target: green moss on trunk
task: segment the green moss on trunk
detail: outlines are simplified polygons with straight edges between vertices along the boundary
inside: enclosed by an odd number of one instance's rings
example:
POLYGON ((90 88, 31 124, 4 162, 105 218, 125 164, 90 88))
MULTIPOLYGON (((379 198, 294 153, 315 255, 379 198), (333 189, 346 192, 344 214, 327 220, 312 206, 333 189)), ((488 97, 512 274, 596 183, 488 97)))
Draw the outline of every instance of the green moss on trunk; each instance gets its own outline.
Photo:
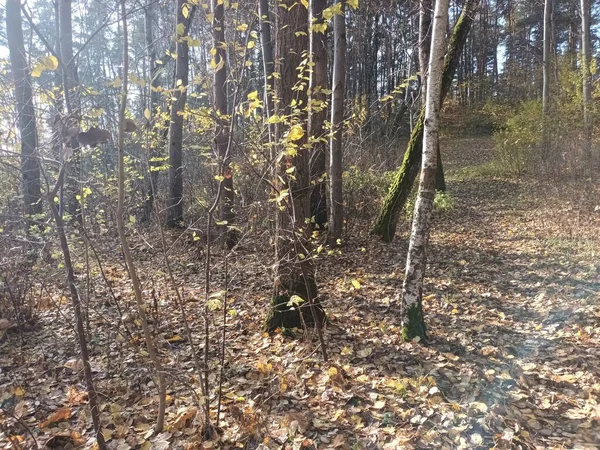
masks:
MULTIPOLYGON (((372 230, 372 234, 379 236, 386 242, 391 242, 395 234, 399 214, 404 207, 421 166, 424 116, 425 112, 423 108, 411 135, 401 167, 397 171, 389 191, 384 200, 381 211, 372 230)), ((454 28, 448 47, 445 59, 442 85, 441 100, 442 104, 451 86, 461 54, 473 21, 474 11, 480 0, 468 0, 454 28)), ((441 169, 441 159, 438 153, 438 163, 441 169)))
MULTIPOLYGON (((310 327, 315 326, 315 320, 312 315, 311 306, 307 301, 299 304, 291 300, 291 296, 287 295, 279 295, 272 298, 270 304, 270 309, 265 320, 263 328, 265 331, 271 333, 278 329, 288 329, 310 327)), ((325 314, 323 309, 319 302, 315 302, 312 309, 316 313, 318 321, 323 324, 325 320, 325 314)))
POLYGON ((405 341, 411 341, 418 336, 422 342, 427 339, 426 329, 423 314, 421 300, 415 305, 408 307, 404 314, 402 332, 402 336, 405 341))

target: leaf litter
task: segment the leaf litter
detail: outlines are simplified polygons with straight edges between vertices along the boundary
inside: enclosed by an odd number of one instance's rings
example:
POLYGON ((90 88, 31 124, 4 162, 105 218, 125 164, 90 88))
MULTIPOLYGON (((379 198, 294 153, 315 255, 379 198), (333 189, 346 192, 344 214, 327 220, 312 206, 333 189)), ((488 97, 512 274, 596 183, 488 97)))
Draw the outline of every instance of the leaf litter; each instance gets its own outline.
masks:
MULTIPOLYGON (((343 449, 566 448, 591 449, 600 446, 600 313, 598 303, 600 290, 599 237, 598 189, 586 182, 543 187, 527 181, 475 178, 450 180, 449 187, 456 203, 453 209, 436 214, 423 301, 431 340, 426 343, 401 341, 398 296, 407 246, 408 224, 403 225, 394 243, 389 246, 367 236, 367 223, 338 253, 317 259, 319 288, 330 320, 324 332, 331 361, 322 363, 314 334, 309 330, 293 340, 280 333, 272 337, 262 334, 261 325, 272 283, 271 256, 265 249, 264 237, 252 236, 229 261, 227 335, 219 441, 201 441, 201 389, 167 275, 160 270, 162 255, 148 249, 152 235, 136 242, 136 257, 144 271, 145 296, 169 382, 166 432, 156 435, 152 432, 158 405, 154 376, 143 345, 130 285, 123 267, 108 256, 117 254, 116 243, 104 244, 105 272, 122 310, 117 310, 98 268, 94 268, 89 311, 92 366, 100 398, 104 433, 110 449, 169 449, 222 448, 299 449, 326 448, 343 449)), ((61 301, 65 287, 58 283, 51 292, 61 311, 45 311, 37 328, 21 337, 7 334, 0 344, 0 447, 33 448, 33 435, 41 448, 94 448, 82 370, 67 304, 61 301)), ((183 288, 194 339, 201 344, 203 325, 203 261, 198 259, 196 249, 175 252, 176 276, 183 288)), ((219 338, 223 322, 220 313, 211 316, 210 385, 217 386, 219 338)), ((214 292, 223 290, 222 251, 217 249, 214 292)), ((450 148, 449 167, 462 156, 450 148)))

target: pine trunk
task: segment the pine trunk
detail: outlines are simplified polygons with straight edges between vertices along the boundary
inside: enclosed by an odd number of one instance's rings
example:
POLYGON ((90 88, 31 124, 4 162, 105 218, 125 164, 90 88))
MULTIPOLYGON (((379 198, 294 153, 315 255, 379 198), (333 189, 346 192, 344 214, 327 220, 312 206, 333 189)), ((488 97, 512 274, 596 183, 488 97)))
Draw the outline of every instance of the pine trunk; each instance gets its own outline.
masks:
POLYGON ((332 89, 331 116, 332 136, 330 142, 330 215, 329 235, 331 242, 335 243, 341 237, 344 217, 342 182, 343 125, 346 70, 346 51, 347 47, 345 21, 345 7, 343 2, 341 8, 341 14, 334 15, 334 59, 332 89))
MULTIPOLYGON (((291 328, 315 325, 320 326, 324 319, 324 312, 319 302, 310 242, 310 201, 309 152, 306 147, 307 95, 306 89, 301 90, 293 89, 299 79, 299 69, 303 61, 302 52, 308 48, 308 9, 294 0, 283 0, 279 7, 276 56, 278 76, 275 85, 278 102, 275 113, 281 117, 286 116, 286 123, 278 123, 276 133, 280 140, 277 171, 279 206, 277 213, 276 252, 277 267, 274 293, 264 328, 270 332, 280 328, 291 328)), ((304 77, 304 70, 300 70, 300 76, 304 77)))
POLYGON ((33 225, 39 222, 42 209, 40 183, 40 165, 38 149, 38 141, 30 73, 27 64, 24 43, 19 0, 7 0, 6 6, 7 36, 11 66, 15 86, 16 108, 21 148, 21 170, 23 189, 24 214, 26 222, 26 230, 28 235, 33 225))
POLYGON ((327 150, 326 132, 324 125, 327 119, 328 106, 326 91, 327 87, 328 67, 327 31, 316 31, 314 26, 323 24, 322 12, 327 4, 327 0, 312 0, 310 5, 311 11, 311 23, 313 27, 310 36, 310 53, 313 65, 310 76, 309 127, 309 138, 312 142, 312 151, 310 159, 311 199, 311 213, 317 229, 323 229, 328 221, 326 186, 326 178, 327 166, 326 162, 327 150))
POLYGON ((187 97, 187 87, 189 79, 189 48, 187 38, 194 9, 188 10, 187 17, 184 13, 184 8, 188 8, 187 2, 183 0, 177 0, 177 24, 176 35, 177 39, 176 50, 177 55, 175 73, 175 83, 171 106, 169 136, 169 192, 167 200, 167 225, 174 227, 180 226, 183 220, 183 137, 184 113, 187 97))

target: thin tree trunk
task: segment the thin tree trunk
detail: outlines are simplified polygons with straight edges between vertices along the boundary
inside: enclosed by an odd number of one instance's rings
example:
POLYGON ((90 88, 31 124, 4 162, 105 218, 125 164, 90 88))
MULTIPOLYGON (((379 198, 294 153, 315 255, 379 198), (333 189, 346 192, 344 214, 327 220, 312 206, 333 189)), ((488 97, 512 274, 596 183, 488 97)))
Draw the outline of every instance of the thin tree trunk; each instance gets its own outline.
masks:
POLYGON ((341 236, 344 217, 342 183, 343 124, 346 71, 346 53, 345 4, 338 0, 341 4, 341 14, 334 15, 334 58, 332 88, 331 117, 332 135, 330 142, 330 223, 329 232, 330 242, 335 243, 341 236))
MULTIPOLYGON (((405 205, 417 175, 420 169, 422 154, 423 126, 425 112, 423 108, 412 132, 402 164, 396 173, 390 189, 383 202, 382 208, 371 233, 381 237, 386 242, 391 242, 394 237, 400 212, 405 205)), ((441 97, 442 104, 452 84, 460 56, 470 31, 474 15, 474 11, 480 0, 467 0, 460 16, 454 28, 448 47, 445 59, 441 97)))
MULTIPOLYGON (((274 65, 274 55, 272 38, 271 33, 271 21, 269 11, 269 0, 259 0, 260 27, 264 77, 265 83, 265 101, 268 119, 274 114, 274 110, 273 95, 275 87, 274 83, 276 79, 273 77, 274 65)), ((269 124, 269 142, 272 143, 274 139, 274 128, 273 124, 269 124)))
POLYGON ((439 137, 439 116, 441 105, 446 28, 448 20, 449 0, 437 0, 434 14, 431 49, 428 70, 429 74, 426 94, 423 145, 423 161, 418 194, 415 209, 407 259, 405 277, 402 290, 402 323, 404 339, 411 340, 415 338, 423 339, 427 338, 425 323, 423 318, 422 303, 423 282, 426 264, 426 253, 435 192, 437 165, 437 156, 439 137))
POLYGON ((328 220, 326 186, 326 163, 327 145, 324 124, 327 118, 328 107, 326 94, 328 73, 327 29, 323 31, 318 29, 319 25, 327 25, 322 16, 322 11, 327 7, 327 0, 312 0, 310 4, 311 24, 313 28, 310 34, 310 53, 313 65, 310 75, 309 126, 309 138, 314 142, 310 159, 310 178, 313 185, 311 192, 311 213, 317 228, 324 228, 328 220))
POLYGON ((214 75, 214 109, 216 114, 215 121, 215 142, 218 154, 222 162, 222 190, 220 213, 220 219, 226 228, 226 242, 227 248, 231 249, 237 244, 237 235, 232 227, 234 219, 234 203, 233 172, 228 154, 229 140, 229 128, 227 116, 228 112, 227 101, 227 44, 225 38, 225 26, 224 3, 219 0, 212 0, 213 26, 213 48, 217 50, 214 56, 216 64, 214 75))
MULTIPOLYGON (((146 307, 143 297, 141 283, 138 277, 136 268, 130 251, 125 232, 124 214, 125 178, 124 156, 125 150, 125 114, 127 109, 128 77, 123 77, 119 114, 118 147, 118 194, 117 217, 117 226, 125 262, 131 281, 148 353, 154 367, 159 380, 158 386, 159 392, 159 408, 155 430, 156 434, 163 430, 166 405, 166 381, 164 371, 155 347, 147 320, 146 307)), ((127 75, 129 67, 127 15, 126 15, 125 0, 121 0, 121 10, 123 45, 123 72, 127 75)))
POLYGON ((155 17, 154 4, 155 0, 148 0, 144 10, 145 37, 150 77, 150 90, 148 108, 150 115, 147 126, 150 135, 148 156, 149 160, 149 171, 147 179, 147 196, 144 206, 144 221, 150 221, 154 210, 154 201, 157 194, 159 169, 160 164, 157 160, 160 155, 160 149, 162 145, 162 139, 155 135, 156 130, 155 125, 156 109, 160 98, 158 88, 160 85, 160 67, 156 62, 157 58, 153 30, 155 17))
POLYGON ((550 90, 549 92, 550 76, 550 65, 551 43, 551 18, 552 0, 545 0, 544 10, 543 37, 543 83, 542 104, 543 114, 545 118, 549 112, 550 90))
POLYGON ((592 119, 592 97, 591 74, 590 70, 591 52, 590 27, 590 0, 581 0, 581 14, 582 22, 581 26, 582 72, 583 113, 584 129, 584 156, 588 162, 591 169, 593 167, 592 146, 592 132, 593 128, 592 119))
POLYGON ((189 8, 186 0, 177 0, 177 6, 176 49, 177 57, 175 65, 175 80, 171 106, 169 133, 169 192, 167 200, 167 225, 176 227, 180 226, 183 220, 183 132, 184 118, 183 113, 185 109, 187 97, 187 90, 189 79, 189 47, 187 39, 195 7, 189 8))
POLYGON ((26 221, 26 231, 28 236, 34 224, 39 222, 42 209, 40 181, 40 167, 37 132, 30 73, 27 64, 23 35, 20 5, 20 0, 7 0, 6 7, 6 29, 12 72, 15 85, 16 109, 21 147, 21 169, 23 188, 24 213, 26 221))
MULTIPOLYGON (((76 66, 73 56, 72 0, 58 0, 61 60, 63 68, 63 92, 65 99, 66 112, 68 116, 67 127, 79 126, 81 116, 80 105, 79 84, 76 66)), ((72 137, 69 144, 73 150, 73 156, 69 165, 72 173, 66 179, 67 207, 72 220, 82 221, 80 201, 77 197, 81 190, 79 183, 81 166, 81 155, 78 141, 76 137, 72 137)))
POLYGON ((424 100, 426 94, 427 76, 431 40, 432 12, 433 0, 420 0, 419 21, 419 68, 421 75, 421 98, 424 100))

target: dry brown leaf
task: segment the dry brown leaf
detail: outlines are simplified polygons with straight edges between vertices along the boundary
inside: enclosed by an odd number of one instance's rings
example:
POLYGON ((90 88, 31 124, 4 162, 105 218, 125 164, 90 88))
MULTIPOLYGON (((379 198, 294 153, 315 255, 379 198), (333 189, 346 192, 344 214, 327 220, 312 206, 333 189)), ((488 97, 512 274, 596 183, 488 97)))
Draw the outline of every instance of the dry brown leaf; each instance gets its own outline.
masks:
POLYGON ((72 409, 65 407, 66 408, 61 408, 49 415, 46 420, 40 422, 39 427, 44 428, 48 427, 51 424, 56 423, 70 419, 72 413, 72 409))

